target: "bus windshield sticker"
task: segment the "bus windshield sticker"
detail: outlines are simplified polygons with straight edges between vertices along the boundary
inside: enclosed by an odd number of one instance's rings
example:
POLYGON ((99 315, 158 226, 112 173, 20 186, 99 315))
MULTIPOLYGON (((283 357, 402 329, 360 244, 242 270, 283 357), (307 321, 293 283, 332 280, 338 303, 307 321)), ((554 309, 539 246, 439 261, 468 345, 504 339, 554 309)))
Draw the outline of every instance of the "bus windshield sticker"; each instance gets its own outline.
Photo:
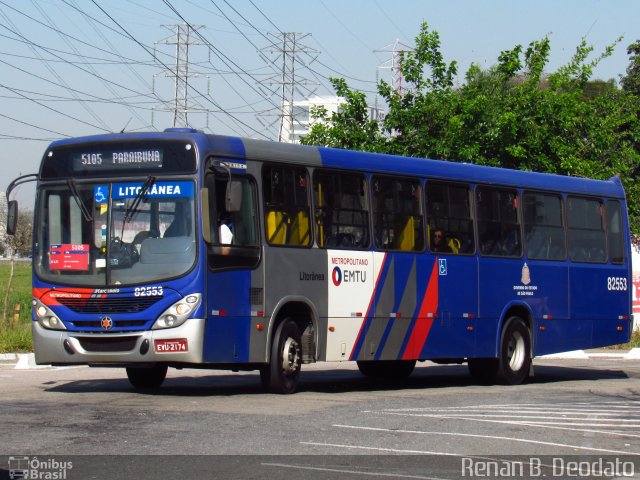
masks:
POLYGON ((94 188, 94 195, 95 203, 101 205, 99 204, 104 204, 108 202, 108 186, 106 185, 96 185, 94 188))
POLYGON ((83 270, 85 271, 89 269, 89 244, 56 244, 50 246, 49 265, 50 270, 83 270))
MULTIPOLYGON (((168 197, 176 198, 183 197, 193 197, 194 191, 193 182, 182 181, 180 182, 157 182, 152 184, 148 189, 145 196, 149 198, 168 197)), ((112 194, 113 199, 135 198, 143 187, 143 183, 124 183, 113 185, 112 194)))

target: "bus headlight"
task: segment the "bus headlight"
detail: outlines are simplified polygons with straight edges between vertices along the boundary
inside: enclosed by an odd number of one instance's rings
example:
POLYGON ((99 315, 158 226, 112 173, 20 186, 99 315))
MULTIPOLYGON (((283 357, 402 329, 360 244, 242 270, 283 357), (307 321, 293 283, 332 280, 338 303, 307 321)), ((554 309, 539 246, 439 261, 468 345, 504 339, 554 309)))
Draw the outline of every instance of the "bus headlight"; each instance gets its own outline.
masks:
POLYGON ((152 327, 152 329, 161 329, 177 327, 183 324, 189 317, 194 310, 199 306, 201 299, 201 293, 188 295, 172 305, 160 315, 152 327))
POLYGON ((39 324, 46 329, 59 330, 66 330, 65 326, 58 316, 48 307, 39 300, 33 297, 32 304, 32 311, 39 324))

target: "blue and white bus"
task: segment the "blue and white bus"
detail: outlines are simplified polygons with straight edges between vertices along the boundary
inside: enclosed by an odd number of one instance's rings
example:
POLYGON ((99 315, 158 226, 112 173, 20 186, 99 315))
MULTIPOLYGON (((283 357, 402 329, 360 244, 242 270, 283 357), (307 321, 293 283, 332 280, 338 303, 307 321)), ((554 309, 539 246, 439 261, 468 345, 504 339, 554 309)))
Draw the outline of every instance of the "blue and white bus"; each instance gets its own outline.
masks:
MULTIPOLYGON (((630 237, 624 189, 618 177, 603 181, 494 168, 450 162, 286 144, 206 134, 191 129, 169 129, 164 132, 104 135, 55 141, 46 150, 37 179, 33 253, 33 341, 38 364, 123 366, 135 388, 156 388, 164 382, 168 367, 259 370, 266 389, 287 394, 296 390, 302 363, 355 361, 364 376, 401 378, 410 375, 417 361, 468 363, 470 373, 481 382, 521 383, 529 377, 533 356, 628 342, 631 332, 631 296, 630 237)), ((10 200, 8 229, 13 230, 18 206, 10 200)))

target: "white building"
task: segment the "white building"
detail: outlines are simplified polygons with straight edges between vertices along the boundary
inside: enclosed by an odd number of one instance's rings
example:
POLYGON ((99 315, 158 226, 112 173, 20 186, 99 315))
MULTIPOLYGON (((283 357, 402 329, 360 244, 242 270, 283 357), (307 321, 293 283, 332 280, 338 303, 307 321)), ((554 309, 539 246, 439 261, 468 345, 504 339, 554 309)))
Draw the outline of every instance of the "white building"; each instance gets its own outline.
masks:
MULTIPOLYGON (((345 101, 344 97, 332 96, 314 96, 307 99, 293 102, 293 111, 288 123, 286 118, 283 119, 283 125, 281 141, 288 143, 300 143, 300 137, 308 134, 310 129, 314 123, 318 122, 319 120, 312 118, 311 112, 316 108, 321 107, 325 109, 329 118, 334 113, 338 112, 340 107, 345 101)), ((370 119, 381 119, 380 111, 374 107, 369 107, 369 115, 370 119)))

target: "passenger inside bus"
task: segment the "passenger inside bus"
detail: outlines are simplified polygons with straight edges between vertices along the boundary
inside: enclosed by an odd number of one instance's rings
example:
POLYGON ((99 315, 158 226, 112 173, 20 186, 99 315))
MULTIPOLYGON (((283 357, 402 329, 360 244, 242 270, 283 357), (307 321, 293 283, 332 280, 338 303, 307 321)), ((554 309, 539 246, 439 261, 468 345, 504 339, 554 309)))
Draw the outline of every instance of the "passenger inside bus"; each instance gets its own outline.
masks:
POLYGON ((438 228, 434 230, 430 244, 430 248, 432 252, 453 253, 452 249, 449 245, 445 234, 443 230, 438 228))

